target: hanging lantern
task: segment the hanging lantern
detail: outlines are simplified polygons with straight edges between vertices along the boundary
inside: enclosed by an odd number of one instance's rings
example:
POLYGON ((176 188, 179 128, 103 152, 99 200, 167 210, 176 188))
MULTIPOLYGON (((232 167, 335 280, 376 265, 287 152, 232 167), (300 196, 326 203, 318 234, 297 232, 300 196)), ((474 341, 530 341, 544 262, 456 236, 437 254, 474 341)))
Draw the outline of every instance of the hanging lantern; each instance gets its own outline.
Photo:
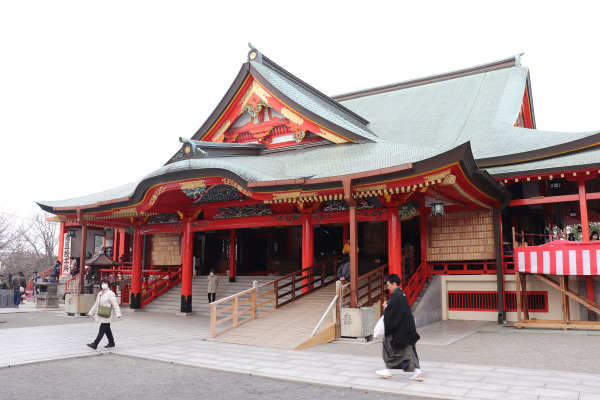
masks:
POLYGON ((561 184, 560 181, 551 181, 549 186, 550 186, 551 189, 553 189, 557 190, 561 188, 561 184))
POLYGON ((573 218, 577 217, 577 214, 575 210, 573 209, 571 209, 569 215, 569 216, 573 218))
POLYGON ((441 215, 445 215, 444 206, 443 202, 439 201, 441 200, 436 199, 435 201, 431 203, 431 207, 432 213, 431 211, 431 216, 441 215))
POLYGON ((69 228, 67 231, 69 237, 74 238, 75 238, 76 232, 77 231, 73 228, 69 228))

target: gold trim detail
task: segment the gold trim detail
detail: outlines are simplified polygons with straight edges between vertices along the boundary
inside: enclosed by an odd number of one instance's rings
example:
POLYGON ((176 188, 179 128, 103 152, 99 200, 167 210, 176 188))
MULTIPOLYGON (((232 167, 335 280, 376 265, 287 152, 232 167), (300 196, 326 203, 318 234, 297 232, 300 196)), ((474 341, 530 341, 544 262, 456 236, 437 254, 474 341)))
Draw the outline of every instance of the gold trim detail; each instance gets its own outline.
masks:
POLYGON ((491 210, 493 210, 493 207, 482 202, 478 200, 464 191, 458 184, 454 183, 452 183, 452 187, 463 196, 476 204, 477 204, 484 208, 491 210))
POLYGON ((198 187, 206 187, 205 181, 203 180, 196 180, 194 181, 184 182, 180 182, 180 184, 181 190, 190 189, 194 189, 198 187))
POLYGON ((214 133, 212 140, 214 142, 220 141, 220 140, 224 133, 230 126, 232 121, 228 120, 214 133))
POLYGON ((160 186, 154 193, 151 198, 148 205, 153 206, 160 195, 166 191, 166 189, 164 186, 160 186))
POLYGON ((346 143, 349 141, 345 139, 333 134, 320 128, 320 132, 312 132, 315 134, 325 139, 335 143, 338 144, 342 143, 346 143))
POLYGON ((279 193, 275 193, 273 194, 273 198, 274 200, 295 199, 306 199, 310 197, 316 197, 317 193, 315 192, 303 193, 299 191, 294 191, 296 192, 279 193))
POLYGON ((240 101, 241 106, 242 110, 246 105, 253 94, 256 94, 264 103, 268 104, 268 97, 272 96, 261 86, 255 81, 253 81, 248 88, 240 101))
POLYGON ((303 118, 296 114, 290 110, 284 107, 280 111, 281 114, 286 118, 292 122, 298 125, 302 125, 304 122, 303 118))
POLYGON ((248 197, 252 197, 252 192, 249 191, 245 189, 231 179, 227 178, 223 178, 222 181, 222 183, 227 185, 235 187, 236 189, 248 197))
POLYGON ((363 187, 358 187, 356 188, 356 192, 360 192, 373 191, 386 189, 388 187, 384 184, 379 184, 381 185, 375 185, 363 187))
POLYGON ((439 173, 425 176, 422 178, 426 181, 429 181, 436 182, 436 181, 444 179, 446 176, 450 175, 450 171, 449 169, 439 173))

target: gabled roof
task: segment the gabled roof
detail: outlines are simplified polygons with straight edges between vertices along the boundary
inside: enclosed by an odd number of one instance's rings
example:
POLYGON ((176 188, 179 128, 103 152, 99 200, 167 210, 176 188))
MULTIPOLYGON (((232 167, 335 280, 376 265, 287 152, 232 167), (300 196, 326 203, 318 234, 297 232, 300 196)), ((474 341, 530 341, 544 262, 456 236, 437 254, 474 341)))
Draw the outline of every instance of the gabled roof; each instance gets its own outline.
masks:
POLYGON ((280 101, 300 115, 328 129, 352 142, 359 143, 377 142, 377 137, 368 127, 368 121, 343 106, 291 74, 259 53, 258 57, 243 64, 236 78, 214 111, 191 139, 196 140, 203 140, 210 130, 223 123, 220 119, 226 111, 250 75, 254 79, 280 101))

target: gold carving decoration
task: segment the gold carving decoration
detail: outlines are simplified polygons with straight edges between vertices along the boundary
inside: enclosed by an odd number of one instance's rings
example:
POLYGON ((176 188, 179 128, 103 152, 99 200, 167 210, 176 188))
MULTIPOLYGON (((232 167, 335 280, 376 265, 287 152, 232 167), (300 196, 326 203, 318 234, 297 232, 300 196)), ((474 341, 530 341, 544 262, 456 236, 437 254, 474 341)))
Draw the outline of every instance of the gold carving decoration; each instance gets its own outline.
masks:
POLYGON ((194 189, 198 187, 205 187, 206 185, 204 180, 193 180, 195 181, 181 182, 181 184, 180 182, 181 190, 188 189, 194 189))
POLYGON ((151 198, 149 202, 150 207, 151 206, 154 205, 159 196, 166 191, 166 188, 164 186, 160 186, 154 193, 151 198))
POLYGON ((230 120, 227 120, 215 133, 213 136, 212 141, 215 142, 219 141, 223 135, 226 130, 230 128, 231 122, 230 120))
POLYGON ((387 188, 388 187, 384 184, 379 184, 381 185, 375 185, 363 187, 357 187, 356 190, 358 192, 375 191, 379 190, 383 190, 387 188))
POLYGON ((311 197, 317 197, 317 193, 315 192, 303 193, 299 191, 294 191, 296 192, 277 193, 273 194, 273 198, 274 200, 295 199, 299 198, 300 199, 305 199, 311 197))
POLYGON ((268 104, 268 98, 272 96, 261 86, 254 80, 244 94, 240 102, 242 111, 243 110, 253 94, 255 94, 266 104, 268 104))
POLYGON ((286 118, 295 124, 299 125, 299 126, 303 124, 304 122, 303 118, 296 114, 290 110, 285 107, 281 109, 280 113, 286 118))
POLYGON ((319 132, 312 132, 319 136, 325 139, 338 144, 347 142, 349 141, 345 139, 327 131, 321 128, 319 132))
POLYGON ((235 187, 238 191, 242 193, 246 196, 248 197, 252 197, 252 192, 249 191, 245 189, 237 183, 231 179, 227 178, 223 178, 221 183, 231 186, 235 187))
POLYGON ((425 182, 436 182, 443 179, 447 176, 450 175, 450 170, 446 170, 435 174, 424 176, 423 178, 425 182))

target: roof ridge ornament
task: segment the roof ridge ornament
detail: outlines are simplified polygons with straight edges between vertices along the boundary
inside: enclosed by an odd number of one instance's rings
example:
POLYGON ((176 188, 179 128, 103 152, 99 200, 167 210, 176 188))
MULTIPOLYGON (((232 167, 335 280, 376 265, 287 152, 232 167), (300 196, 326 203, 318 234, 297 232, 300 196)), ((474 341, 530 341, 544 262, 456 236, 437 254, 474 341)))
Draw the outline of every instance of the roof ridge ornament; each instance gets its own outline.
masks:
POLYGON ((255 61, 262 64, 262 53, 255 47, 249 42, 248 45, 251 50, 249 51, 248 56, 248 61, 255 61))
POLYGON ((515 55, 515 66, 517 67, 521 66, 521 62, 520 58, 526 53, 523 52, 521 52, 515 55))

